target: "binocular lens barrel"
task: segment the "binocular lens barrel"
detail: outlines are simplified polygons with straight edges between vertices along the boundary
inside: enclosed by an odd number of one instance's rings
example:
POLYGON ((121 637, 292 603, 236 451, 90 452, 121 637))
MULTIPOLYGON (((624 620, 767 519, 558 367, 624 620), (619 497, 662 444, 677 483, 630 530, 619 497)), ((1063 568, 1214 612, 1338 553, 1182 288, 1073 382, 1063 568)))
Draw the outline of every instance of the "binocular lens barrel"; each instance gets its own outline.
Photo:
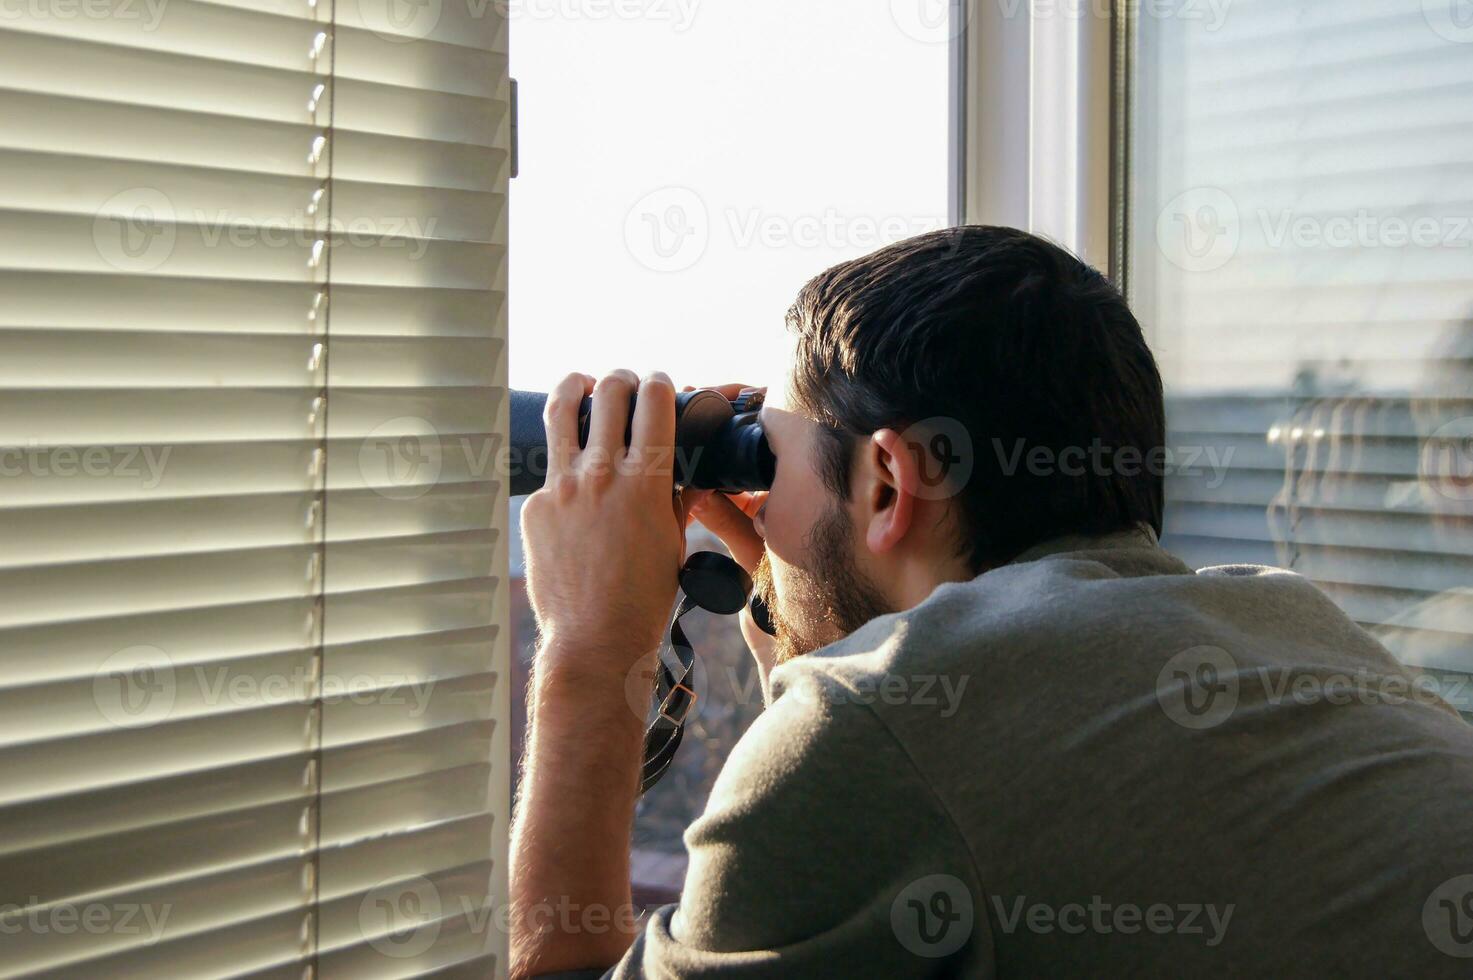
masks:
MULTIPOLYGON (((760 395, 735 403, 713 389, 678 394, 676 400, 676 437, 672 461, 651 460, 651 465, 670 467, 675 485, 729 492, 769 490, 775 471, 775 459, 759 420, 760 395)), ((533 493, 545 483, 547 464, 547 440, 543 416, 547 398, 546 393, 510 391, 510 493, 514 496, 533 493)), ((584 398, 579 415, 580 447, 586 446, 593 399, 584 398)), ((635 399, 631 397, 629 414, 632 419, 635 399)), ((630 435, 626 428, 626 446, 630 435)))

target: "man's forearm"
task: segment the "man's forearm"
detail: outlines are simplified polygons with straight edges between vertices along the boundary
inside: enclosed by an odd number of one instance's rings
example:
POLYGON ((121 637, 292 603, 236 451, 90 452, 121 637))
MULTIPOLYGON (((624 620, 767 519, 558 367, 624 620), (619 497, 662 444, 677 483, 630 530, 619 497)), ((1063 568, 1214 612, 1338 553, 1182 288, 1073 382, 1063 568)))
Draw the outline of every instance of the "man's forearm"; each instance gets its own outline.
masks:
POLYGON ((557 666, 570 660, 565 651, 551 647, 540 650, 530 706, 529 741, 512 848, 513 976, 522 977, 563 970, 613 966, 638 931, 630 894, 629 851, 643 747, 643 725, 625 697, 625 679, 614 672, 606 676, 571 675, 557 666))

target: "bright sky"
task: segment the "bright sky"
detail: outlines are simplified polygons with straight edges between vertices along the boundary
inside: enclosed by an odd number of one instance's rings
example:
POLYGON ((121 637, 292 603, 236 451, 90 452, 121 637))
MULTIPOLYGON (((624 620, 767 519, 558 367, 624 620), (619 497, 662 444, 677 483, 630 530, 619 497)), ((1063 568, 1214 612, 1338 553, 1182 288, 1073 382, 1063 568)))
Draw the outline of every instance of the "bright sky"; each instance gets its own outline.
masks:
POLYGON ((783 315, 803 282, 830 264, 946 222, 947 66, 943 0, 510 0, 512 73, 520 82, 521 175, 511 184, 510 376, 513 387, 544 390, 568 371, 666 370, 678 384, 767 383, 785 353, 783 315))

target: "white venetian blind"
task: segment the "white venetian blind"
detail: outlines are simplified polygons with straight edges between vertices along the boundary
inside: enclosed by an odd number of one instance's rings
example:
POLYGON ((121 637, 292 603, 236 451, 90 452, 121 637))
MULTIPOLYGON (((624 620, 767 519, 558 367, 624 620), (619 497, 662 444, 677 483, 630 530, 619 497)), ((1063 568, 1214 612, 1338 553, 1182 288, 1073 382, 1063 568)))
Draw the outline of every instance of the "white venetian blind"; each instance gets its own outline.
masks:
POLYGON ((503 975, 508 792, 505 498, 496 474, 505 389, 506 193, 511 150, 505 23, 496 4, 391 0, 44 0, 5 8, 0 36, 0 976, 382 977, 503 975))
POLYGON ((1406 662, 1424 671, 1463 712, 1473 712, 1473 321, 1473 8, 1465 0, 1238 0, 1230 5, 1178 4, 1164 17, 1141 12, 1132 115, 1128 285, 1167 376, 1172 448, 1195 455, 1197 472, 1178 472, 1168 483, 1167 544, 1194 565, 1255 561, 1289 567, 1311 578, 1406 662))

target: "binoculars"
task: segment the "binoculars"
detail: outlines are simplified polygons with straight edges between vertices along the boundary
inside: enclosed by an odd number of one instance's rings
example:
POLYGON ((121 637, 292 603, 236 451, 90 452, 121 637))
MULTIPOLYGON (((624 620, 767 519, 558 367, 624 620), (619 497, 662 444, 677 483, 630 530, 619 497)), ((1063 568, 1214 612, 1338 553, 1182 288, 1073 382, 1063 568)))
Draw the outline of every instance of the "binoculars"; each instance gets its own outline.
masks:
MULTIPOLYGON (((731 492, 769 490, 773 479, 776 460, 758 418, 764 395, 760 390, 744 390, 734 401, 717 391, 708 389, 677 394, 673 473, 675 486, 731 492)), ((543 417, 547 393, 510 391, 510 433, 511 469, 509 493, 514 496, 533 493, 545 483, 547 464, 547 439, 543 417)), ((579 411, 579 447, 586 447, 593 399, 585 396, 579 411)), ((634 413, 635 397, 630 398, 630 419, 634 413)), ((629 441, 629 430, 626 426, 625 443, 629 441)))

